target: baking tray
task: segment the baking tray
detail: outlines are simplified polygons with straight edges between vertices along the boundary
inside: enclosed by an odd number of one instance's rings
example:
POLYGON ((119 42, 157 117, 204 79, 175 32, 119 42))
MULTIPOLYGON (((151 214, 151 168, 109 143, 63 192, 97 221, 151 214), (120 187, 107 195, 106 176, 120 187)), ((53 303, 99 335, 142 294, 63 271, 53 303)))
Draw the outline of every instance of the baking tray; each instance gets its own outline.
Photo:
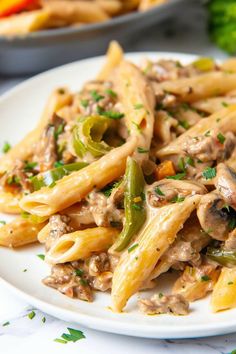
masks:
POLYGON ((69 62, 88 57, 97 55, 104 54, 109 42, 114 39, 118 40, 125 49, 135 35, 135 40, 137 40, 139 31, 143 31, 154 24, 172 15, 180 2, 187 0, 171 0, 165 4, 153 8, 145 12, 135 12, 114 18, 106 22, 87 25, 82 26, 78 28, 71 27, 41 31, 32 33, 26 36, 11 37, 13 38, 0 36, 0 75, 8 76, 31 75, 69 62))

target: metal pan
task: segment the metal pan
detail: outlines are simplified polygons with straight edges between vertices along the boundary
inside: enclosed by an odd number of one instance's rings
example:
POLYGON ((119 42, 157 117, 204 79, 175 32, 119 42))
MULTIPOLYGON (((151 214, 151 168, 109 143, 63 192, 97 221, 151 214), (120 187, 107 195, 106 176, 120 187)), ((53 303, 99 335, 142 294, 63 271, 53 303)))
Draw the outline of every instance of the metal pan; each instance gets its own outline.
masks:
POLYGON ((76 60, 91 56, 103 54, 110 40, 116 39, 125 47, 135 34, 135 38, 138 31, 143 31, 153 24, 166 18, 172 14, 174 10, 182 0, 171 0, 165 4, 153 8, 145 12, 135 12, 114 18, 106 22, 82 26, 78 28, 69 27, 35 32, 23 37, 12 37, 12 38, 0 36, 0 75, 26 75, 35 73, 76 60))

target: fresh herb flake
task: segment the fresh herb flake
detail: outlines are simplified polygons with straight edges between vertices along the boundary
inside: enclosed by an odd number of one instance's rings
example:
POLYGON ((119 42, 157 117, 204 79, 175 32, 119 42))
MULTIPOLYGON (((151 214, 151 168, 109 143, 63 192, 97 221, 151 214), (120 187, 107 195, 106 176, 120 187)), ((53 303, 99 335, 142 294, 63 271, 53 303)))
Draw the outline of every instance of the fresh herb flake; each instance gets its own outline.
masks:
POLYGON ((148 153, 149 151, 150 150, 140 147, 137 148, 138 153, 148 153))
POLYGON ((172 198, 171 201, 173 203, 179 203, 184 201, 185 199, 185 197, 176 196, 172 198))
POLYGON ((230 105, 226 102, 223 102, 221 103, 223 107, 228 107, 230 105))
POLYGON ((236 219, 234 218, 230 220, 228 224, 228 226, 230 230, 234 230, 236 226, 236 219))
POLYGON ((145 106, 141 103, 138 103, 134 105, 134 108, 137 110, 142 108, 145 106))
POLYGON ((45 259, 45 255, 43 254, 38 254, 37 257, 44 261, 45 259))
POLYGON ((226 138, 225 137, 222 133, 218 133, 217 137, 218 141, 222 144, 224 144, 226 138))
POLYGON ((207 169, 206 167, 202 173, 202 176, 207 180, 211 179, 215 177, 216 177, 216 168, 207 167, 207 169))
POLYGON ((233 285, 234 284, 231 280, 230 282, 229 280, 228 285, 233 285))
POLYGON ((46 318, 44 316, 42 319, 42 323, 45 323, 46 322, 46 318))
POLYGON ((32 320, 36 315, 34 311, 32 311, 27 315, 30 320, 32 320))
POLYGON ((183 127, 184 129, 188 130, 190 127, 190 125, 188 121, 186 120, 181 120, 180 122, 179 120, 179 125, 183 127))
POLYGON ((179 169, 181 170, 179 171, 185 172, 186 168, 184 159, 185 158, 181 157, 178 162, 178 164, 177 164, 179 169))
POLYGON ((6 223, 6 221, 2 220, 0 220, 0 224, 5 225, 6 223))
POLYGON ((92 98, 95 102, 99 102, 100 100, 104 98, 105 97, 101 95, 95 90, 94 90, 90 92, 92 98))
POLYGON ((186 174, 184 171, 183 173, 179 173, 175 175, 171 176, 167 176, 166 178, 168 179, 179 180, 183 179, 186 175, 186 174))
POLYGON ((128 249, 128 253, 132 252, 134 249, 138 247, 138 243, 137 243, 135 244, 134 244, 130 247, 128 249))
POLYGON ((83 107, 86 108, 88 107, 89 103, 90 102, 86 99, 82 99, 80 102, 83 107))
POLYGON ((209 137, 211 132, 209 129, 204 135, 207 137, 209 137))
POLYGON ((133 204, 132 205, 132 209, 134 209, 138 211, 141 211, 143 209, 142 205, 140 205, 135 203, 133 204))
POLYGON ((112 89, 108 89, 105 91, 106 93, 107 94, 113 98, 116 98, 117 96, 117 95, 112 89))
POLYGON ((63 339, 59 338, 57 338, 53 340, 55 341, 53 342, 57 342, 63 344, 67 344, 67 341, 63 339))
POLYGON ((54 164, 55 169, 56 168, 60 167, 64 165, 63 161, 56 161, 54 164))
POLYGON ((157 188, 156 186, 155 190, 156 194, 158 194, 160 196, 165 196, 165 195, 158 186, 157 188))
POLYGON ((202 276, 201 277, 201 281, 203 282, 211 280, 211 279, 208 275, 204 275, 202 276))
POLYGON ((193 167, 195 166, 194 161, 195 160, 191 157, 189 155, 186 159, 186 164, 193 167))
POLYGON ((83 276, 84 272, 82 269, 75 269, 74 273, 75 273, 76 276, 81 276, 79 277, 83 276))
POLYGON ((8 321, 2 324, 3 327, 10 325, 10 322, 8 321))
POLYGON ((158 295, 160 299, 164 296, 163 293, 160 292, 158 295))
POLYGON ((26 161, 25 163, 24 170, 27 172, 34 170, 34 168, 39 164, 36 162, 30 162, 26 161))

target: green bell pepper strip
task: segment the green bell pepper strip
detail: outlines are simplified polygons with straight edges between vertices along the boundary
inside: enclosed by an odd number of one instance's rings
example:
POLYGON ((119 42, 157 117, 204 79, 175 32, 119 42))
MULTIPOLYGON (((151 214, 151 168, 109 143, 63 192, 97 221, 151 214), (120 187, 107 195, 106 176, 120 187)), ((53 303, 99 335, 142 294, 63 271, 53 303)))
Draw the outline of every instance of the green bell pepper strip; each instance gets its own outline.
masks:
POLYGON ((236 252, 234 251, 229 251, 221 249, 213 248, 208 248, 207 251, 206 255, 211 259, 215 261, 224 266, 225 266, 228 264, 236 265, 236 252))
POLYGON ((39 174, 31 179, 32 187, 33 185, 33 190, 36 191, 42 188, 43 187, 52 185, 57 181, 67 175, 75 171, 77 171, 87 166, 88 164, 89 163, 81 162, 77 162, 75 163, 69 164, 58 167, 39 174))
POLYGON ((133 158, 129 157, 127 161, 126 171, 124 178, 125 191, 124 195, 125 217, 125 223, 123 229, 114 245, 114 251, 121 251, 128 246, 132 238, 140 229, 144 223, 146 219, 146 211, 144 207, 143 193, 144 189, 145 181, 143 175, 142 170, 138 163, 133 158))
POLYGON ((111 120, 108 118, 100 116, 92 116, 88 117, 79 118, 78 122, 73 131, 73 146, 77 155, 83 157, 89 151, 94 157, 98 157, 102 156, 111 150, 111 147, 107 143, 102 140, 104 134, 111 125, 111 120))

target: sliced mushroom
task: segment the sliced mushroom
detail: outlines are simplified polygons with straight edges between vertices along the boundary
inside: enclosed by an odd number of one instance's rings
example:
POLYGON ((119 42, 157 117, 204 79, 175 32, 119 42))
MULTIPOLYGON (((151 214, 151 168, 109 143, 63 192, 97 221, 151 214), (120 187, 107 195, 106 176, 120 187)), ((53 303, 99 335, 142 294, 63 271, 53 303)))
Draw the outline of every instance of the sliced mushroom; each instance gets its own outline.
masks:
POLYGON ((224 163, 220 163, 217 167, 217 175, 215 180, 215 184, 216 188, 226 203, 236 210, 236 172, 231 168, 225 164, 224 163))
POLYGON ((199 219, 201 226, 205 232, 209 234, 213 238, 222 241, 226 239, 230 230, 229 225, 231 218, 229 213, 225 207, 225 202, 219 193, 215 191, 207 194, 202 197, 197 210, 197 215, 199 219))
POLYGON ((147 202, 149 206, 154 207, 160 207, 169 203, 178 202, 185 199, 185 197, 190 196, 197 194, 203 194, 208 193, 206 189, 201 183, 193 181, 167 179, 163 179, 154 183, 148 187, 146 192, 147 194, 147 202))

